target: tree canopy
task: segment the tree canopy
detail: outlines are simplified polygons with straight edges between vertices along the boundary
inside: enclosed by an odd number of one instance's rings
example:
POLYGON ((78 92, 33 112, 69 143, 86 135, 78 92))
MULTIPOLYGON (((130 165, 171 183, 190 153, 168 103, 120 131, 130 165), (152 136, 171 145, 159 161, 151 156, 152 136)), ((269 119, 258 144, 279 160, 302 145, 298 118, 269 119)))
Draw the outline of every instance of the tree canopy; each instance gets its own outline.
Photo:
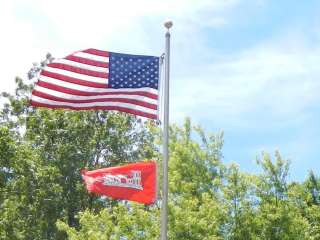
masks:
MULTIPOLYGON (((92 240, 99 239, 159 239, 161 195, 159 190, 159 199, 154 205, 146 206, 125 201, 117 201, 87 193, 80 175, 80 170, 84 168, 93 169, 124 164, 145 159, 155 159, 161 169, 161 155, 158 147, 161 142, 161 133, 159 127, 154 122, 144 121, 127 114, 103 111, 80 111, 37 109, 29 107, 28 97, 33 86, 17 78, 17 88, 14 95, 2 93, 5 104, 1 107, 0 118, 0 239, 88 239, 92 240)), ((290 163, 277 152, 273 156, 263 152, 256 160, 262 171, 258 174, 244 173, 236 163, 226 165, 223 160, 223 133, 208 134, 199 126, 195 126, 187 118, 182 126, 170 125, 169 196, 169 239, 212 240, 287 240, 320 240, 320 177, 311 170, 304 182, 288 181, 290 163)), ((36 74, 31 71, 30 76, 36 74)))

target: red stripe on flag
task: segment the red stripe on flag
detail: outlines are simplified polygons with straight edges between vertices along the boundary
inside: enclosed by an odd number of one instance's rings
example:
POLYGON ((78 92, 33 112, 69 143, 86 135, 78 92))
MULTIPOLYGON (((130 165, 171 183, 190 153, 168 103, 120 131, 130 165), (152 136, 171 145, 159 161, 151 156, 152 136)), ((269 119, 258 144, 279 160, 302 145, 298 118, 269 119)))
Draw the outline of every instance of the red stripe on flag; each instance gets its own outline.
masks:
POLYGON ((102 102, 114 102, 127 103, 136 105, 144 107, 155 110, 157 110, 157 105, 133 99, 123 98, 103 98, 87 99, 83 100, 69 99, 53 96, 49 94, 44 93, 36 90, 33 90, 32 95, 51 100, 60 102, 77 103, 83 103, 102 102))
POLYGON ((158 96, 154 94, 148 92, 140 91, 129 92, 127 91, 123 91, 103 92, 89 92, 71 89, 69 88, 63 87, 53 84, 41 81, 40 79, 37 84, 39 86, 53 90, 57 91, 62 92, 73 95, 86 96, 108 95, 117 95, 121 94, 130 95, 135 95, 147 97, 157 100, 158 98, 158 96))
MULTIPOLYGON (((107 88, 108 86, 107 84, 92 82, 83 80, 76 78, 71 77, 56 73, 49 72, 45 70, 44 69, 41 73, 42 76, 44 76, 59 80, 75 84, 85 86, 97 88, 107 88)), ((107 79, 106 80, 107 82, 107 79)))
POLYGON ((42 107, 54 109, 60 108, 74 110, 112 110, 124 112, 152 119, 157 119, 157 115, 155 114, 151 114, 144 112, 127 108, 116 106, 104 106, 84 107, 72 107, 65 105, 53 105, 40 103, 35 101, 31 100, 31 105, 37 107, 42 107))
POLYGON ((88 49, 81 51, 87 53, 91 54, 105 57, 109 57, 109 52, 96 49, 91 48, 89 49, 88 49))
POLYGON ((109 63, 107 62, 98 61, 85 58, 80 57, 76 56, 70 55, 64 58, 65 59, 76 62, 85 64, 99 67, 107 68, 109 67, 109 63))
POLYGON ((82 74, 90 76, 104 78, 108 78, 108 73, 106 72, 101 72, 90 70, 80 68, 72 66, 66 64, 58 63, 51 63, 47 66, 50 67, 64 70, 80 74, 82 74))

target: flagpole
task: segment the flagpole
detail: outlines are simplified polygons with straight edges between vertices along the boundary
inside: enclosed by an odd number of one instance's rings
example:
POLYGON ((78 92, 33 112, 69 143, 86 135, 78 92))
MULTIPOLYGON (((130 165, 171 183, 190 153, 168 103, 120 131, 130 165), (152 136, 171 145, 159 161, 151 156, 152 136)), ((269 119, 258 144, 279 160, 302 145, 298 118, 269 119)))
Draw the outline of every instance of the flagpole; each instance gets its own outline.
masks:
POLYGON ((167 29, 165 36, 166 40, 165 49, 165 70, 164 93, 164 108, 163 113, 164 111, 163 128, 163 187, 162 198, 161 219, 161 240, 167 240, 168 218, 168 164, 169 154, 168 150, 169 136, 169 88, 170 66, 170 34, 169 30, 173 24, 171 21, 168 21, 163 24, 167 29))

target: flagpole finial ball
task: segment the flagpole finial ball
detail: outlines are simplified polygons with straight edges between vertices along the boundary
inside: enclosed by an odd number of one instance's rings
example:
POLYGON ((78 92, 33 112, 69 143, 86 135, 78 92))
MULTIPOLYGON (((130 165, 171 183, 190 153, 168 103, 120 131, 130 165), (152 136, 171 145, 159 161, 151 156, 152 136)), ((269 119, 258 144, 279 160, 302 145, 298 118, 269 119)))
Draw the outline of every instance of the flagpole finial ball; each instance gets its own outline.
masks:
POLYGON ((168 29, 169 29, 173 26, 173 22, 169 20, 170 21, 166 21, 164 24, 164 26, 168 29))

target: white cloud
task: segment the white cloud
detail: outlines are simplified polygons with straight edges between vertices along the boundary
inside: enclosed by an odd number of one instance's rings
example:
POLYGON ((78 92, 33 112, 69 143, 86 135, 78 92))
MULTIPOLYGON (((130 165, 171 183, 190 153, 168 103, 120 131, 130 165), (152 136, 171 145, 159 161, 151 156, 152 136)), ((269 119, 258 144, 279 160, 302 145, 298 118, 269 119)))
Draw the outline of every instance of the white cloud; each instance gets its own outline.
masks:
MULTIPOLYGON (((172 45, 174 67, 172 71, 175 78, 173 84, 174 98, 172 102, 174 119, 179 119, 186 115, 192 116, 197 115, 199 119, 229 119, 238 118, 261 108, 273 114, 281 114, 296 113, 316 101, 319 84, 313 79, 318 73, 319 51, 308 47, 304 48, 294 42, 292 47, 285 38, 282 42, 278 40, 256 46, 241 52, 236 52, 231 56, 225 56, 208 65, 203 59, 213 59, 216 50, 207 47, 202 31, 202 27, 221 28, 230 21, 232 10, 245 2, 240 0, 209 0, 195 1, 191 0, 165 1, 140 0, 136 1, 72 1, 13 0, 1 2, 0 28, 6 33, 2 38, 0 49, 2 56, 0 64, 6 68, 2 75, 3 80, 2 90, 14 90, 14 76, 19 75, 24 77, 32 62, 39 61, 48 50, 56 56, 62 56, 71 51, 89 47, 129 52, 133 50, 139 53, 160 53, 163 48, 163 19, 170 18, 174 20, 173 40, 172 45)), ((263 6, 264 1, 252 1, 252 5, 263 6)), ((290 39, 300 39, 294 36, 290 39)))
POLYGON ((312 46, 305 46, 303 43, 291 45, 287 43, 273 41, 268 43, 259 45, 210 64, 201 63, 201 66, 193 66, 193 70, 189 72, 189 78, 179 80, 180 83, 184 81, 184 87, 176 90, 171 89, 177 93, 174 100, 175 104, 173 114, 180 110, 179 116, 173 116, 178 118, 184 115, 195 116, 200 119, 213 120, 223 122, 230 122, 249 126, 259 119, 259 115, 252 119, 252 113, 269 115, 279 119, 287 119, 297 116, 307 108, 318 104, 320 99, 319 93, 320 89, 320 82, 316 80, 320 74, 320 69, 317 67, 320 60, 320 48, 315 48, 312 46))
POLYGON ((0 2, 0 25, 2 32, 0 51, 2 55, 0 62, 1 66, 6 66, 2 74, 3 80, 1 90, 12 91, 14 87, 14 77, 18 75, 24 77, 33 61, 40 61, 49 50, 54 56, 63 56, 71 51, 92 47, 109 50, 129 52, 135 51, 139 53, 153 54, 155 52, 160 54, 163 48, 163 41, 164 29, 162 25, 164 19, 169 18, 174 19, 177 29, 177 34, 186 37, 180 39, 195 38, 199 24, 216 27, 226 23, 225 17, 227 10, 237 5, 240 0, 218 0, 214 1, 210 0, 196 1, 191 0, 165 1, 144 0, 130 1, 121 0, 117 1, 95 0, 88 1, 62 0, 49 1, 37 0, 14 0, 0 2))
MULTIPOLYGON (((235 146, 256 129, 280 131, 283 126, 305 127, 309 120, 307 108, 319 107, 320 99, 318 94, 320 90, 319 74, 320 47, 304 40, 303 33, 282 29, 282 36, 266 40, 240 52, 236 51, 228 56, 216 56, 217 50, 208 46, 207 29, 217 31, 234 24, 239 8, 263 8, 267 0, 173 0, 139 0, 133 1, 115 0, 92 0, 88 1, 68 0, 45 1, 41 0, 11 0, 9 1, 0 1, 0 28, 2 32, 0 48, 1 55, 0 64, 2 68, 0 91, 14 91, 14 77, 18 75, 24 77, 34 61, 40 61, 49 50, 54 56, 63 56, 71 51, 92 47, 109 50, 145 54, 161 53, 163 49, 164 35, 163 21, 168 18, 174 21, 172 40, 172 61, 171 116, 172 122, 177 122, 186 116, 190 116, 196 121, 232 131, 242 130, 239 139, 229 139, 235 146)), ((311 150, 310 138, 315 139, 315 135, 309 135, 302 130, 299 139, 288 139, 289 144, 265 142, 266 146, 276 146, 292 154, 291 149, 299 149, 299 157, 311 150)), ((258 152, 261 145, 249 146, 242 144, 250 157, 258 152)))
POLYGON ((25 77, 27 72, 32 65, 32 61, 38 60, 33 57, 38 53, 38 58, 43 56, 44 54, 37 50, 37 45, 38 41, 36 36, 32 34, 32 27, 24 22, 16 21, 15 16, 12 14, 14 10, 7 0, 0 3, 1 14, 0 17, 0 28, 2 32, 1 39, 0 51, 1 55, 0 59, 1 73, 1 87, 0 92, 5 91, 13 91, 15 86, 14 79, 17 76, 25 77))

